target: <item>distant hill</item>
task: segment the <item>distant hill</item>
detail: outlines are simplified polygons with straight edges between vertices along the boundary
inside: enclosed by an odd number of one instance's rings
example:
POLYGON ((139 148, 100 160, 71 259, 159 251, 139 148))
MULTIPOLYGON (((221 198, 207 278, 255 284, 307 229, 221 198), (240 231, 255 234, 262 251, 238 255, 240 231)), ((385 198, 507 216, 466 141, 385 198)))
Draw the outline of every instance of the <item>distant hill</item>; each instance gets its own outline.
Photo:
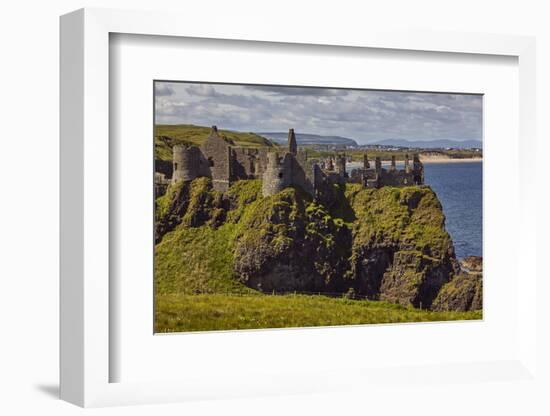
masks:
POLYGON ((455 140, 449 140, 445 139, 429 141, 425 140, 415 140, 393 139, 384 140, 368 143, 370 145, 379 145, 399 147, 431 148, 482 148, 482 142, 477 140, 467 140, 463 141, 455 140))
MULTIPOLYGON (((204 140, 210 135, 211 127, 181 124, 173 125, 159 124, 155 126, 155 159, 160 160, 172 161, 172 146, 180 144, 193 145, 201 145, 204 140)), ((225 136, 232 140, 237 146, 246 147, 258 147, 265 146, 272 147, 273 143, 257 134, 250 132, 239 132, 219 129, 219 134, 225 136)))
MULTIPOLYGON (((358 146, 357 142, 353 139, 339 136, 331 136, 300 133, 295 133, 298 145, 310 145, 314 144, 329 145, 335 145, 358 146)), ((287 143, 288 132, 261 132, 256 134, 258 134, 278 143, 287 143)))

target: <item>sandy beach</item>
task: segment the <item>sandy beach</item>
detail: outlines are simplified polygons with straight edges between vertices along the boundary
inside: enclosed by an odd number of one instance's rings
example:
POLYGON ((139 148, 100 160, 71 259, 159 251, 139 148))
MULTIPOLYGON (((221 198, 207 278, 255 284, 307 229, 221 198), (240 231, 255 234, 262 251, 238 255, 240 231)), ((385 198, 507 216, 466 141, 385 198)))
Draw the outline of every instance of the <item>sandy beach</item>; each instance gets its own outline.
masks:
POLYGON ((454 158, 434 156, 420 156, 420 159, 422 163, 465 163, 478 162, 482 162, 482 158, 454 158))
MULTIPOLYGON (((476 163, 482 162, 483 158, 459 158, 437 157, 420 157, 421 162, 425 164, 432 164, 455 163, 476 163)), ((363 164, 360 162, 355 161, 347 163, 348 169, 361 168, 363 164)), ((390 166, 391 161, 387 160, 383 160, 381 164, 385 167, 390 166)), ((399 160, 395 163, 397 163, 398 168, 402 168, 403 162, 399 160)), ((371 161, 371 167, 374 166, 374 161, 371 161)), ((412 159, 411 162, 412 165, 412 159)))

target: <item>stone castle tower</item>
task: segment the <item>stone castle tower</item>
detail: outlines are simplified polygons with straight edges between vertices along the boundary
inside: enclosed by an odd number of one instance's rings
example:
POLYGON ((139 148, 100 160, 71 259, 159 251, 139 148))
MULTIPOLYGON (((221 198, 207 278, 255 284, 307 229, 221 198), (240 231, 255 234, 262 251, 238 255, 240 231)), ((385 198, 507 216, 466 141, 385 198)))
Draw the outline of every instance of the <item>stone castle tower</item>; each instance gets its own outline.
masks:
POLYGON ((188 181, 192 180, 199 176, 200 172, 200 160, 201 156, 199 148, 192 146, 176 145, 173 149, 173 167, 172 182, 175 182, 179 180, 188 181))
POLYGON ((281 158, 277 152, 271 152, 267 154, 268 160, 267 165, 262 180, 262 193, 264 196, 276 194, 292 184, 292 180, 291 168, 292 166, 292 157, 290 153, 287 153, 281 158))

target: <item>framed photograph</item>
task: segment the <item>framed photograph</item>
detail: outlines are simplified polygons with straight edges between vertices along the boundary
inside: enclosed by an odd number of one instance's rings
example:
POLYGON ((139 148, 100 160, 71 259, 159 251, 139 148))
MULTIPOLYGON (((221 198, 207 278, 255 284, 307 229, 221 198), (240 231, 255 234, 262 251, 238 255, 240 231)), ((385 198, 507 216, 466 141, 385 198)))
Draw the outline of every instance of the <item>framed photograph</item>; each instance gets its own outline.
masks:
POLYGON ((155 333, 301 327, 482 319, 482 94, 414 92, 270 85, 222 84, 155 80, 154 84, 155 104, 155 259, 154 263, 155 333), (206 125, 225 119, 227 131, 206 125), (311 133, 295 130, 281 131, 289 122, 311 133))
MULTIPOLYGON (((86 9, 61 17, 61 398, 81 406, 97 406, 338 391, 368 390, 372 401, 392 390, 406 391, 419 383, 464 383, 498 398, 498 389, 487 387, 502 382, 537 385, 534 236, 536 221, 528 196, 534 186, 528 171, 535 140, 535 50, 532 38, 501 35, 363 31, 327 36, 321 31, 278 30, 275 24, 254 28, 244 37, 216 25, 205 27, 194 21, 182 27, 179 15, 86 9)), ((443 403, 454 387, 448 385, 439 398, 443 403)))

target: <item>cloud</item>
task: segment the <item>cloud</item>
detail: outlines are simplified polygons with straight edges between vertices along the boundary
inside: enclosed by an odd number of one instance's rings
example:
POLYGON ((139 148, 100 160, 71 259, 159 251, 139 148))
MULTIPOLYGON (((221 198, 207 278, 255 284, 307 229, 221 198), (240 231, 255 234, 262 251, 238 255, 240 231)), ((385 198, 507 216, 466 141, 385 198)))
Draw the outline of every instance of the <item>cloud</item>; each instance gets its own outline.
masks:
POLYGON ((155 96, 170 96, 174 95, 175 92, 173 88, 170 84, 166 83, 159 82, 155 82, 155 96))
POLYGON ((216 90, 212 85, 206 84, 192 84, 186 88, 187 94, 202 97, 215 97, 218 95, 216 90))
POLYGON ((350 90, 292 87, 175 83, 169 83, 173 93, 156 95, 156 122, 161 123, 186 123, 202 125, 213 125, 234 130, 262 132, 273 131, 285 131, 293 126, 298 132, 345 136, 356 139, 360 143, 386 139, 432 140, 437 139, 481 139, 482 129, 482 97, 478 95, 428 93, 389 91, 350 90))
POLYGON ((257 86, 252 85, 244 87, 250 90, 262 91, 272 95, 281 96, 344 96, 348 94, 348 91, 343 89, 335 89, 315 87, 297 87, 275 86, 257 86))

